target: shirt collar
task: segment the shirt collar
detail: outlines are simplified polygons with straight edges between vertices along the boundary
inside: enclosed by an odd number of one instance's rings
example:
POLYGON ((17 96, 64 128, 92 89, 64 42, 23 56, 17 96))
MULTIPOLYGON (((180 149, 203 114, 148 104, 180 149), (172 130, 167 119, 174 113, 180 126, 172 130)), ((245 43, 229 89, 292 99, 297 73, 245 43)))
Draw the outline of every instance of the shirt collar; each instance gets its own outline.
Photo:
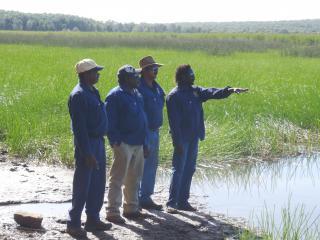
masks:
MULTIPOLYGON (((141 85, 150 89, 152 89, 146 82, 144 78, 142 76, 140 79, 140 84, 143 84, 141 85)), ((158 84, 154 79, 153 83, 153 87, 154 89, 158 88, 158 84)))
POLYGON ((86 91, 95 92, 97 91, 95 87, 94 86, 90 87, 90 86, 82 82, 79 82, 79 84, 82 88, 86 90, 86 91))
POLYGON ((123 85, 119 85, 120 89, 129 94, 133 95, 134 94, 134 90, 136 89, 132 89, 132 90, 127 87, 128 86, 123 85))
POLYGON ((192 90, 193 88, 193 86, 192 86, 180 85, 182 86, 177 86, 178 90, 185 91, 192 90))

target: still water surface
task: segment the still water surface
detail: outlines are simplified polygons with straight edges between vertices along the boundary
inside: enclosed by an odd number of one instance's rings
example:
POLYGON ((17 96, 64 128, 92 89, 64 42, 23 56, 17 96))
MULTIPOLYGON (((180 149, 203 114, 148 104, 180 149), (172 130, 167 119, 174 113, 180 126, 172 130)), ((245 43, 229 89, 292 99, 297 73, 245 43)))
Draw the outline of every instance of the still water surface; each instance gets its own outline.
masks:
MULTIPOLYGON (((243 217, 249 220, 250 223, 256 226, 259 225, 259 216, 264 215, 266 211, 274 215, 275 225, 281 225, 281 209, 290 207, 292 212, 298 208, 304 207, 304 213, 310 214, 311 218, 315 220, 320 216, 320 154, 315 155, 282 159, 277 161, 252 163, 248 162, 227 164, 227 167, 217 166, 203 168, 199 167, 193 181, 191 192, 197 195, 206 196, 198 199, 208 205, 210 211, 218 213, 223 213, 229 216, 236 217, 243 217)), ((168 173, 162 172, 159 180, 164 184, 168 181, 168 173)))
MULTIPOLYGON (((239 217, 246 218, 251 225, 259 227, 259 216, 264 215, 266 211, 270 214, 274 215, 275 225, 281 226, 281 210, 290 206, 292 212, 298 207, 304 207, 304 212, 310 215, 311 221, 320 222, 320 154, 315 155, 283 159, 270 162, 236 162, 219 166, 215 165, 211 167, 204 167, 200 165, 194 177, 191 191, 192 195, 198 195, 197 201, 200 201, 208 207, 209 211, 216 213, 222 213, 232 217, 239 217)), ((58 204, 46 203, 41 204, 32 204, 18 205, 12 208, 18 209, 22 208, 26 210, 41 213, 46 216, 59 215, 66 215, 68 209, 72 205, 69 203, 58 204)), ((169 187, 170 177, 170 171, 159 170, 157 180, 159 184, 169 187)))

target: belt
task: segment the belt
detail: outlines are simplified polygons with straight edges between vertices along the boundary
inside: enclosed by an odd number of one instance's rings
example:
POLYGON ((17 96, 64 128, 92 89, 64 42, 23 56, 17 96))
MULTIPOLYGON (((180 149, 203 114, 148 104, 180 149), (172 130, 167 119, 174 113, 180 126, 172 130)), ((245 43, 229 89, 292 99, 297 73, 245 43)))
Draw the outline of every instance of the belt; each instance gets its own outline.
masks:
POLYGON ((88 134, 89 138, 102 138, 105 136, 101 135, 88 134))

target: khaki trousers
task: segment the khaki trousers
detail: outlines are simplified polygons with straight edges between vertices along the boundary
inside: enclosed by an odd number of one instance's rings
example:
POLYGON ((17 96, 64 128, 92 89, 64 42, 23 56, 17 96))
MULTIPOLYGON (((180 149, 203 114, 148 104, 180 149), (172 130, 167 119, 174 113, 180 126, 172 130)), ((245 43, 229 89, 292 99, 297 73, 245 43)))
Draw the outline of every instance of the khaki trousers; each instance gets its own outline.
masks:
POLYGON ((124 186, 123 191, 124 196, 123 211, 124 213, 128 213, 135 212, 139 210, 138 194, 139 186, 143 173, 144 161, 143 146, 139 145, 135 146, 122 143, 118 146, 116 146, 112 149, 114 157, 114 160, 110 170, 109 179, 108 205, 106 209, 107 211, 107 216, 120 215, 120 208, 122 204, 122 186, 124 186))

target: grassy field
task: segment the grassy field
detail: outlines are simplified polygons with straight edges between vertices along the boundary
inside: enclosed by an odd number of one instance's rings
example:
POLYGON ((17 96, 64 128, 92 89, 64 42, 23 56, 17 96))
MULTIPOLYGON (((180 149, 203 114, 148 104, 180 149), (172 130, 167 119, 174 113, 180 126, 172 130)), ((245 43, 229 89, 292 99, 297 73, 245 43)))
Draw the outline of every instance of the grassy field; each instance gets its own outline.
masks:
MULTIPOLYGON (((79 59, 90 57, 106 67, 101 73, 100 81, 97 85, 103 99, 111 88, 117 84, 116 71, 122 64, 129 63, 136 66, 143 55, 153 55, 157 61, 166 64, 159 72, 159 81, 167 93, 174 85, 174 71, 179 64, 190 63, 196 72, 196 84, 208 87, 240 86, 250 88, 250 94, 233 96, 225 100, 205 102, 205 115, 207 130, 207 140, 201 143, 200 152, 200 160, 219 160, 251 156, 266 158, 290 154, 319 147, 320 107, 320 58, 296 57, 304 54, 283 54, 288 50, 285 43, 296 46, 296 50, 316 46, 320 41, 320 37, 313 35, 308 36, 298 35, 287 36, 275 35, 181 35, 177 36, 170 34, 139 34, 69 33, 38 33, 0 32, 0 113, 0 141, 8 147, 11 152, 24 156, 33 155, 49 160, 58 160, 71 165, 73 161, 73 149, 67 105, 68 95, 78 80, 73 67, 79 59), (209 50, 213 45, 222 47, 218 52, 209 50), (232 49, 227 51, 229 45, 232 49)), ((165 122, 161 132, 161 160, 165 162, 170 160, 172 150, 166 115, 165 122)))
POLYGON ((190 51, 200 51, 205 52, 211 55, 229 55, 236 52, 263 52, 271 49, 278 50, 282 55, 287 56, 320 57, 320 38, 319 34, 252 34, 234 34, 230 33, 210 34, 187 34, 165 33, 94 33, 72 32, 56 32, 0 31, 0 43, 13 44, 39 44, 49 46, 61 46, 93 48, 104 47, 153 48, 168 49, 190 51))

